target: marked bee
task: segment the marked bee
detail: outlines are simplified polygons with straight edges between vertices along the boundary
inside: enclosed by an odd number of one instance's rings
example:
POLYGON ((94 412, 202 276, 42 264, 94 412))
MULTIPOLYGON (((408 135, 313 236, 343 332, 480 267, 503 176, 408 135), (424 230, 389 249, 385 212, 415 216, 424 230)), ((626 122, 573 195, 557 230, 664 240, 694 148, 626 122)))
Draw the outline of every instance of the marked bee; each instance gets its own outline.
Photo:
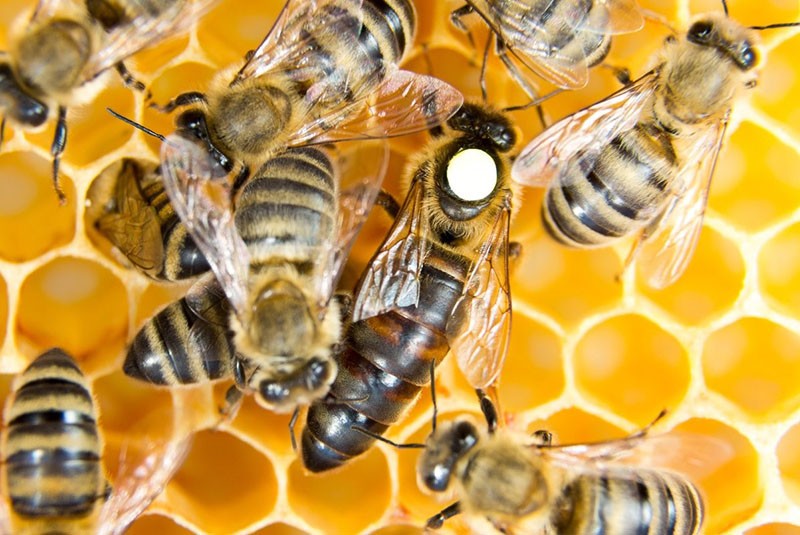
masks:
POLYGON ((386 167, 386 144, 361 144, 353 150, 316 147, 292 148, 268 161, 236 191, 222 191, 216 179, 227 175, 214 159, 192 141, 176 135, 166 139, 162 153, 164 180, 174 208, 215 272, 197 282, 185 298, 173 303, 145 324, 132 343, 124 367, 125 373, 140 380, 167 385, 198 383, 232 376, 241 392, 254 391, 257 403, 277 412, 288 412, 325 394, 337 370, 329 354, 340 338, 343 318, 339 297, 333 294, 349 247, 372 205, 386 167), (231 208, 230 199, 235 198, 236 211, 231 208))
MULTIPOLYGON (((550 533, 627 535, 633 533, 688 535, 700 533, 704 511, 703 500, 697 488, 685 477, 675 472, 627 464, 639 458, 677 457, 681 452, 701 457, 712 450, 725 453, 720 445, 672 435, 646 436, 647 428, 626 438, 590 444, 551 445, 552 434, 538 431, 535 438, 514 436, 508 429, 496 429, 496 422, 487 417, 488 431, 481 432, 469 419, 462 418, 434 428, 424 444, 408 444, 403 446, 424 448, 418 462, 418 481, 428 490, 438 493, 453 490, 458 500, 428 520, 426 528, 439 529, 448 518, 464 512, 467 521, 477 532, 486 533, 493 528, 501 533, 550 533), (707 446, 706 452, 689 451, 682 440, 689 440, 693 446, 707 446)), ((495 409, 489 404, 490 414, 495 409)))
POLYGON ((97 425, 97 407, 87 380, 73 359, 61 349, 51 349, 40 356, 21 373, 6 404, 2 440, 3 461, 0 494, 8 498, 0 506, 0 532, 19 535, 45 533, 122 533, 162 490, 180 464, 189 446, 189 430, 178 429, 178 422, 159 413, 158 418, 138 422, 127 430, 133 438, 126 446, 113 485, 108 482, 103 464, 103 440, 97 425))
POLYGON ((178 216, 173 209, 156 165, 143 160, 124 158, 103 170, 90 191, 91 198, 94 190, 108 189, 107 199, 94 198, 92 203, 100 203, 99 207, 92 208, 97 214, 94 224, 95 228, 119 250, 138 270, 152 278, 165 281, 176 281, 194 277, 208 271, 210 267, 178 216))
POLYGON ((628 263, 635 257, 652 287, 664 288, 679 278, 687 266, 699 236, 714 168, 735 103, 757 83, 761 53, 757 31, 791 24, 748 28, 729 18, 726 12, 695 16, 686 34, 669 36, 654 59, 654 67, 648 73, 611 96, 556 123, 532 141, 513 164, 512 178, 527 186, 548 186, 541 215, 548 234, 567 246, 587 248, 605 246, 623 237, 636 236, 628 263))
POLYGON ((429 366, 438 364, 451 350, 471 386, 480 389, 491 387, 498 376, 507 351, 511 317, 511 305, 508 281, 508 236, 514 191, 509 174, 511 164, 509 153, 516 144, 516 135, 508 118, 482 105, 466 104, 446 122, 446 127, 433 130, 435 136, 407 169, 411 185, 402 209, 388 197, 382 200, 396 220, 389 233, 363 273, 355 293, 352 321, 336 357, 339 371, 327 398, 311 404, 302 436, 302 458, 306 468, 314 472, 332 469, 367 450, 375 439, 351 429, 356 425, 379 435, 400 418, 429 380, 429 366))
POLYGON ((0 129, 4 129, 6 117, 23 129, 34 129, 43 125, 55 110, 57 121, 52 147, 54 186, 62 205, 66 198, 57 181, 60 159, 67 141, 67 108, 89 103, 103 86, 105 72, 114 67, 129 87, 141 90, 145 87, 133 78, 122 61, 137 52, 188 28, 201 12, 209 7, 213 0, 156 0, 145 2, 130 0, 39 0, 31 16, 22 16, 11 30, 8 58, 0 64, 0 106, 6 111, 0 129))
POLYGON ((397 69, 397 65, 412 47, 416 29, 416 14, 410 0, 288 0, 273 27, 256 50, 249 52, 242 67, 226 69, 217 75, 207 93, 191 92, 179 95, 161 109, 166 112, 181 109, 176 121, 177 134, 194 141, 212 154, 222 169, 244 178, 287 147, 334 141, 403 135, 421 130, 450 116, 462 102, 461 94, 449 85, 435 78, 397 69))
MULTIPOLYGON (((451 21, 458 28, 466 32, 472 42, 472 37, 462 17, 474 13, 478 14, 490 29, 491 37, 486 50, 494 39, 496 52, 511 76, 530 98, 536 100, 539 96, 526 71, 534 73, 563 89, 581 89, 588 81, 588 69, 602 62, 609 53, 612 35, 637 31, 643 27, 643 18, 634 0, 569 1, 565 0, 466 0, 465 5, 451 13, 451 21)), ((485 59, 481 81, 485 82, 485 59)))

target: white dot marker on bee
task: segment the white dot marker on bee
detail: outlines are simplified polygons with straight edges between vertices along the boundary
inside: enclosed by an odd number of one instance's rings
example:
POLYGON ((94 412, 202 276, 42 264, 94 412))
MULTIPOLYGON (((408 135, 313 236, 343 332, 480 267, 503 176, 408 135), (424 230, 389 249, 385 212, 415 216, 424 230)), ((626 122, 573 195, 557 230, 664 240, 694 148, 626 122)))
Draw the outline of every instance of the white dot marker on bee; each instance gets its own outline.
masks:
POLYGON ((466 201, 475 201, 485 199, 494 189, 497 183, 497 169, 494 159, 485 151, 478 149, 466 149, 452 156, 447 169, 447 178, 449 187, 457 196, 466 201))

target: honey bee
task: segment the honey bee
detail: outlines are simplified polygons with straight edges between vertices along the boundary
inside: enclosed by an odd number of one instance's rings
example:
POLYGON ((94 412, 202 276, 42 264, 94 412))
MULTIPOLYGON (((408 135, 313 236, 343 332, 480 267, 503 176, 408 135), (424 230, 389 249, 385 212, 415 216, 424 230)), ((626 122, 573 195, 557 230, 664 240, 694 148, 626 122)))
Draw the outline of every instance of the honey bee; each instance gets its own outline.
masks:
MULTIPOLYGON (((493 37, 497 54, 513 79, 535 101, 539 96, 534 85, 522 69, 533 73, 564 89, 581 89, 588 81, 588 69, 602 62, 609 53, 612 35, 637 31, 643 27, 643 18, 634 0, 605 0, 585 2, 542 0, 466 0, 465 5, 451 13, 451 21, 458 28, 466 32, 471 42, 473 37, 461 18, 472 13, 478 14, 490 29, 491 37, 487 45, 487 51, 493 37)), ((480 83, 485 96, 485 59, 480 83)))
POLYGON ((628 263, 635 257, 652 287, 664 288, 679 278, 687 266, 699 236, 713 172, 734 104, 757 83, 761 53, 757 30, 782 26, 745 27, 727 16, 726 12, 695 16, 686 34, 668 37, 648 73, 611 96, 556 123, 530 143, 515 162, 511 174, 516 182, 530 186, 547 186, 542 212, 545 230, 558 241, 569 246, 587 248, 604 246, 626 236, 636 236, 628 263))
POLYGON ((249 52, 242 67, 223 70, 216 77, 207 93, 191 92, 179 95, 160 109, 166 112, 181 109, 176 121, 177 133, 205 148, 226 171, 244 178, 286 147, 353 139, 402 135, 421 130, 450 116, 462 102, 460 92, 435 78, 397 69, 397 65, 412 48, 416 29, 416 14, 410 0, 288 0, 270 32, 256 50, 249 52))
POLYGON ((429 381, 429 369, 452 351, 469 383, 477 389, 489 388, 496 380, 507 352, 511 306, 508 282, 508 236, 514 190, 509 176, 510 154, 517 137, 507 117, 479 104, 466 104, 446 122, 446 129, 434 129, 435 137, 406 170, 412 185, 401 209, 394 203, 389 210, 396 217, 392 228, 361 277, 355 293, 352 321, 336 357, 339 370, 327 398, 311 404, 302 436, 302 458, 306 468, 314 472, 332 469, 367 450, 375 439, 350 428, 355 425, 380 435, 399 418, 429 381))
POLYGON ((208 271, 210 267, 204 257, 175 212, 164 189, 163 181, 155 164, 143 160, 124 158, 103 170, 96 180, 96 185, 112 190, 105 201, 93 199, 101 203, 94 224, 95 228, 119 250, 138 270, 152 278, 164 281, 175 281, 192 278, 208 271))
POLYGON ((107 480, 103 464, 103 441, 97 425, 97 407, 87 380, 74 360, 61 349, 51 349, 38 357, 18 378, 14 390, 7 400, 3 436, 2 495, 9 499, 10 512, 4 501, 0 509, 0 531, 10 534, 68 533, 72 534, 121 533, 150 503, 161 491, 181 462, 189 446, 188 434, 181 435, 163 419, 157 423, 131 425, 130 432, 138 444, 128 444, 112 486, 107 480))
POLYGON ((146 2, 127 0, 40 0, 31 16, 22 16, 12 29, 7 60, 0 63, 0 106, 6 111, 0 129, 4 128, 7 117, 22 129, 35 129, 43 125, 55 110, 57 120, 52 147, 54 187, 61 203, 66 201, 58 182, 59 163, 67 140, 67 107, 89 103, 102 87, 104 75, 110 68, 115 68, 128 86, 141 90, 145 87, 130 75, 122 61, 137 52, 188 28, 201 12, 209 7, 214 0, 157 0, 146 2))
MULTIPOLYGON (((623 464, 621 460, 645 452, 650 455, 679 447, 681 438, 665 435, 645 437, 646 429, 626 438, 591 444, 552 445, 550 433, 540 431, 535 439, 514 436, 508 429, 494 429, 491 422, 488 432, 482 432, 468 419, 459 419, 435 428, 424 444, 404 445, 423 448, 417 467, 419 484, 438 494, 452 489, 459 500, 428 520, 426 528, 437 529, 450 517, 464 512, 468 523, 482 533, 494 528, 501 533, 584 534, 602 533, 612 535, 624 535, 632 533, 655 533, 667 535, 688 535, 700 533, 704 511, 703 500, 697 488, 683 475, 670 471, 623 464)), ((710 449, 722 451, 714 442, 710 449)))
POLYGON ((203 277, 185 298, 169 306, 145 325, 132 342, 124 367, 126 374, 155 384, 187 384, 232 377, 241 392, 254 392, 257 403, 277 412, 288 412, 325 394, 337 370, 329 355, 341 336, 343 312, 334 291, 348 248, 376 197, 385 167, 385 143, 340 152, 337 158, 333 148, 299 147, 268 160, 237 192, 213 192, 214 177, 226 175, 217 162, 193 142, 176 135, 165 140, 162 155, 165 184, 175 209, 211 265, 214 277, 203 277), (232 193, 236 200, 235 214, 228 203, 232 193))

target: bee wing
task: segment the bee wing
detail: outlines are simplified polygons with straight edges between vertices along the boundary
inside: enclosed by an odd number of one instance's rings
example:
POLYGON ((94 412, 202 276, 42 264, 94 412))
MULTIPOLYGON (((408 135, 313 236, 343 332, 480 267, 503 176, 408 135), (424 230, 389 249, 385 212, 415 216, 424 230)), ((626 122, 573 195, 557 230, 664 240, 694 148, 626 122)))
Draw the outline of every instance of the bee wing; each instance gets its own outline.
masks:
POLYGON ((425 235, 427 228, 425 219, 422 215, 423 191, 421 181, 417 180, 413 185, 388 235, 366 269, 358 286, 353 306, 353 321, 357 321, 378 315, 391 309, 416 305, 419 300, 421 268, 427 251, 427 242, 425 235))
POLYGON ((675 282, 684 272, 691 258, 700 234, 710 186, 717 159, 724 138, 728 117, 704 131, 687 152, 685 162, 676 180, 679 188, 662 214, 655 223, 646 229, 641 249, 637 254, 637 261, 642 267, 650 286, 657 288, 664 288, 675 282))
POLYGON ((388 166, 389 156, 388 143, 384 139, 347 145, 336 145, 339 155, 336 168, 339 172, 340 188, 338 207, 338 237, 328 253, 326 266, 321 277, 321 290, 319 295, 323 297, 325 304, 329 300, 334 291, 357 235, 370 213, 380 189, 388 166))
POLYGON ((95 222, 96 228, 137 267, 148 274, 154 275, 159 271, 164 253, 161 230, 156 211, 144 198, 139 186, 142 179, 142 169, 130 160, 125 160, 118 175, 114 193, 114 209, 105 211, 95 222))
POLYGON ((230 369, 229 356, 235 353, 229 325, 229 319, 232 310, 224 291, 213 274, 207 274, 197 281, 189 290, 185 298, 188 306, 197 317, 189 330, 186 353, 190 364, 194 362, 203 362, 205 366, 211 366, 215 362, 215 369, 223 370, 230 369))
POLYGON ((193 430, 188 420, 171 409, 151 413, 131 427, 126 435, 129 439, 123 444, 120 454, 119 466, 113 484, 113 490, 109 499, 105 504, 100 514, 98 525, 100 534, 121 534, 131 522, 137 518, 161 492, 182 463, 190 447, 193 430))
POLYGON ((175 211, 185 224, 188 231, 205 257, 225 292, 226 296, 238 313, 246 307, 249 264, 249 254, 246 246, 235 227, 230 198, 230 189, 226 181, 219 179, 224 173, 208 152, 200 148, 197 144, 178 135, 174 134, 164 140, 161 151, 162 171, 166 190, 175 211))
POLYGON ((267 35, 249 57, 233 82, 274 72, 290 72, 308 64, 317 53, 318 44, 314 40, 311 27, 328 26, 343 36, 352 36, 354 46, 359 46, 358 39, 361 29, 360 18, 362 0, 346 0, 337 2, 333 0, 288 0, 267 35), (342 9, 340 5, 350 5, 350 9, 342 9))
MULTIPOLYGON (((436 78, 403 70, 393 70, 377 88, 368 87, 356 92, 355 102, 364 103, 355 109, 351 102, 344 102, 338 106, 324 110, 316 119, 309 119, 292 137, 292 145, 312 141, 316 143, 402 136, 430 128, 445 121, 456 112, 463 102, 463 96, 457 89, 436 78)), ((321 94, 316 97, 322 101, 326 100, 326 94, 321 94)), ((331 87, 324 90, 335 91, 339 89, 331 87)))
POLYGON ((606 29, 602 33, 613 34, 621 34, 634 32, 643 28, 644 24, 644 17, 643 17, 636 0, 604 0, 601 3, 607 11, 608 21, 606 29))
POLYGON ((84 83, 92 80, 106 70, 114 66, 128 57, 171 36, 188 30, 195 21, 218 0, 177 0, 158 14, 149 13, 144 9, 137 13, 129 23, 121 25, 107 32, 102 46, 90 59, 84 69, 82 79, 84 83))
POLYGON ((570 159, 580 154, 588 160, 620 132, 631 128, 637 123, 644 106, 656 87, 657 77, 654 72, 650 72, 628 86, 597 103, 564 118, 547 129, 524 148, 512 166, 512 179, 526 186, 539 187, 546 186, 562 173, 570 159))
POLYGON ((7 497, 5 497, 0 491, 0 534, 5 535, 10 535, 13 533, 11 527, 11 515, 7 497))
MULTIPOLYGON (((57 12, 59 5, 64 5, 64 0, 39 0, 35 9, 32 14, 30 21, 33 23, 39 19, 46 20, 53 18, 57 12)), ((75 3, 74 1, 70 3, 75 3)))
POLYGON ((484 242, 482 248, 465 282, 463 292, 448 322, 446 331, 451 350, 455 357, 461 370, 473 388, 487 389, 495 382, 500 372, 508 350, 511 325, 511 300, 508 279, 508 237, 511 211, 503 208, 484 242))
POLYGON ((718 437, 682 432, 670 432, 657 435, 638 435, 596 443, 548 446, 537 446, 538 454, 542 455, 547 461, 570 470, 594 471, 608 469, 614 467, 634 467, 671 469, 691 475, 695 478, 701 478, 713 472, 734 457, 735 452, 732 445, 718 437))

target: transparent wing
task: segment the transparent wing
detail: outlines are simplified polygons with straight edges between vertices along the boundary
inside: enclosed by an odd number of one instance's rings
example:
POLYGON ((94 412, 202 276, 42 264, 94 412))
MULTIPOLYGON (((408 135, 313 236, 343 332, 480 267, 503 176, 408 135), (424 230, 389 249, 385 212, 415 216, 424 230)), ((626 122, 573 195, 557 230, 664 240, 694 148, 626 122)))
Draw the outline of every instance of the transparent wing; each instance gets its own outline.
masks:
POLYGON ((249 254, 246 246, 236 230, 231 206, 230 189, 226 174, 213 159, 210 154, 195 143, 178 135, 174 134, 164 140, 161 151, 162 171, 166 190, 175 211, 186 226, 188 231, 207 260, 234 309, 239 313, 246 306, 249 268, 249 254))
POLYGON ((590 471, 605 470, 616 467, 635 467, 669 469, 691 475, 695 478, 701 478, 717 469, 733 458, 735 449, 728 442, 716 437, 691 433, 670 432, 656 435, 635 435, 616 440, 595 443, 547 446, 539 446, 534 449, 548 462, 570 470, 590 471))
POLYGON ((485 389, 493 385, 500 372, 508 350, 511 322, 511 300, 508 279, 508 237, 511 211, 503 208, 487 237, 465 283, 463 293, 456 305, 447 325, 447 335, 451 351, 455 356, 461 370, 473 388, 485 389))
POLYGON ((298 80, 306 78, 305 73, 320 67, 325 58, 318 53, 319 46, 313 37, 316 33, 315 28, 324 27, 331 31, 337 32, 342 39, 351 38, 353 47, 361 47, 357 40, 361 30, 361 0, 347 0, 337 3, 345 6, 344 10, 333 0, 288 0, 266 37, 248 59, 235 78, 233 83, 245 79, 263 76, 269 73, 282 72, 291 74, 293 78, 298 80))
POLYGON ((605 0, 600 3, 607 9, 608 17, 608 24, 605 33, 612 34, 621 34, 634 32, 643 28, 644 24, 644 18, 636 0, 605 0))
POLYGON ((217 280, 212 274, 208 274, 192 285, 185 298, 187 305, 197 317, 189 330, 187 342, 187 353, 193 362, 204 362, 208 369, 220 370, 221 376, 227 376, 231 367, 230 358, 235 352, 232 336, 229 326, 229 320, 232 310, 224 291, 217 280))
POLYGON ((353 321, 357 321, 378 315, 391 309, 417 305, 419 300, 421 268, 427 251, 427 242, 425 235, 427 227, 425 219, 422 215, 423 205, 423 189, 421 181, 417 180, 413 185, 388 235, 366 269, 357 289, 353 306, 353 321))
MULTIPOLYGON (((463 102, 463 95, 455 88, 436 78, 402 70, 393 70, 377 87, 367 86, 356 92, 352 102, 343 101, 340 105, 329 107, 317 106, 316 109, 324 108, 316 118, 311 118, 292 136, 291 145, 312 141, 316 143, 402 136, 430 128, 445 121, 457 111, 463 102)), ((317 97, 322 100, 331 100, 324 94, 317 97)), ((315 109, 312 105, 312 117, 315 109)))
POLYGON ((161 492, 182 463, 190 447, 193 430, 188 418, 183 418, 171 408, 151 413, 130 428, 126 435, 129 439, 123 445, 120 453, 119 468, 113 482, 113 492, 100 513, 98 525, 100 534, 121 534, 129 524, 139 516, 161 492))
POLYGON ((588 154, 596 153, 619 133, 633 127, 637 122, 646 103, 656 87, 657 77, 652 71, 606 99, 573 114, 552 125, 524 148, 512 166, 512 179, 521 184, 534 187, 546 186, 564 170, 570 159, 580 154, 586 158, 588 154))
POLYGON ((655 288, 664 288, 675 282, 684 272, 696 247, 702 227, 712 177, 727 125, 727 116, 723 121, 714 125, 702 133, 691 148, 685 152, 685 162, 676 181, 679 188, 655 226, 646 229, 641 248, 637 253, 637 263, 647 278, 648 284, 655 288))
POLYGON ((10 508, 8 502, 8 498, 4 496, 2 492, 0 492, 0 535, 11 535, 13 532, 11 527, 10 508))
POLYGON ((95 222, 96 228, 139 269, 153 276, 160 271, 164 253, 160 225, 155 208, 146 202, 140 189, 144 170, 133 161, 126 158, 123 162, 116 180, 113 200, 110 204, 110 209, 104 208, 104 212, 95 222))
POLYGON ((326 304, 335 290, 351 248, 360 230, 372 209, 388 167, 389 155, 388 144, 385 139, 351 144, 337 145, 338 156, 336 164, 340 186, 338 209, 338 235, 335 243, 331 244, 325 267, 320 278, 320 295, 326 304))
POLYGON ((108 31, 101 47, 90 59, 84 69, 82 78, 83 82, 91 81, 104 71, 114 66, 128 57, 169 37, 189 30, 193 23, 205 12, 210 9, 217 0, 176 0, 158 14, 143 10, 129 22, 108 31))

